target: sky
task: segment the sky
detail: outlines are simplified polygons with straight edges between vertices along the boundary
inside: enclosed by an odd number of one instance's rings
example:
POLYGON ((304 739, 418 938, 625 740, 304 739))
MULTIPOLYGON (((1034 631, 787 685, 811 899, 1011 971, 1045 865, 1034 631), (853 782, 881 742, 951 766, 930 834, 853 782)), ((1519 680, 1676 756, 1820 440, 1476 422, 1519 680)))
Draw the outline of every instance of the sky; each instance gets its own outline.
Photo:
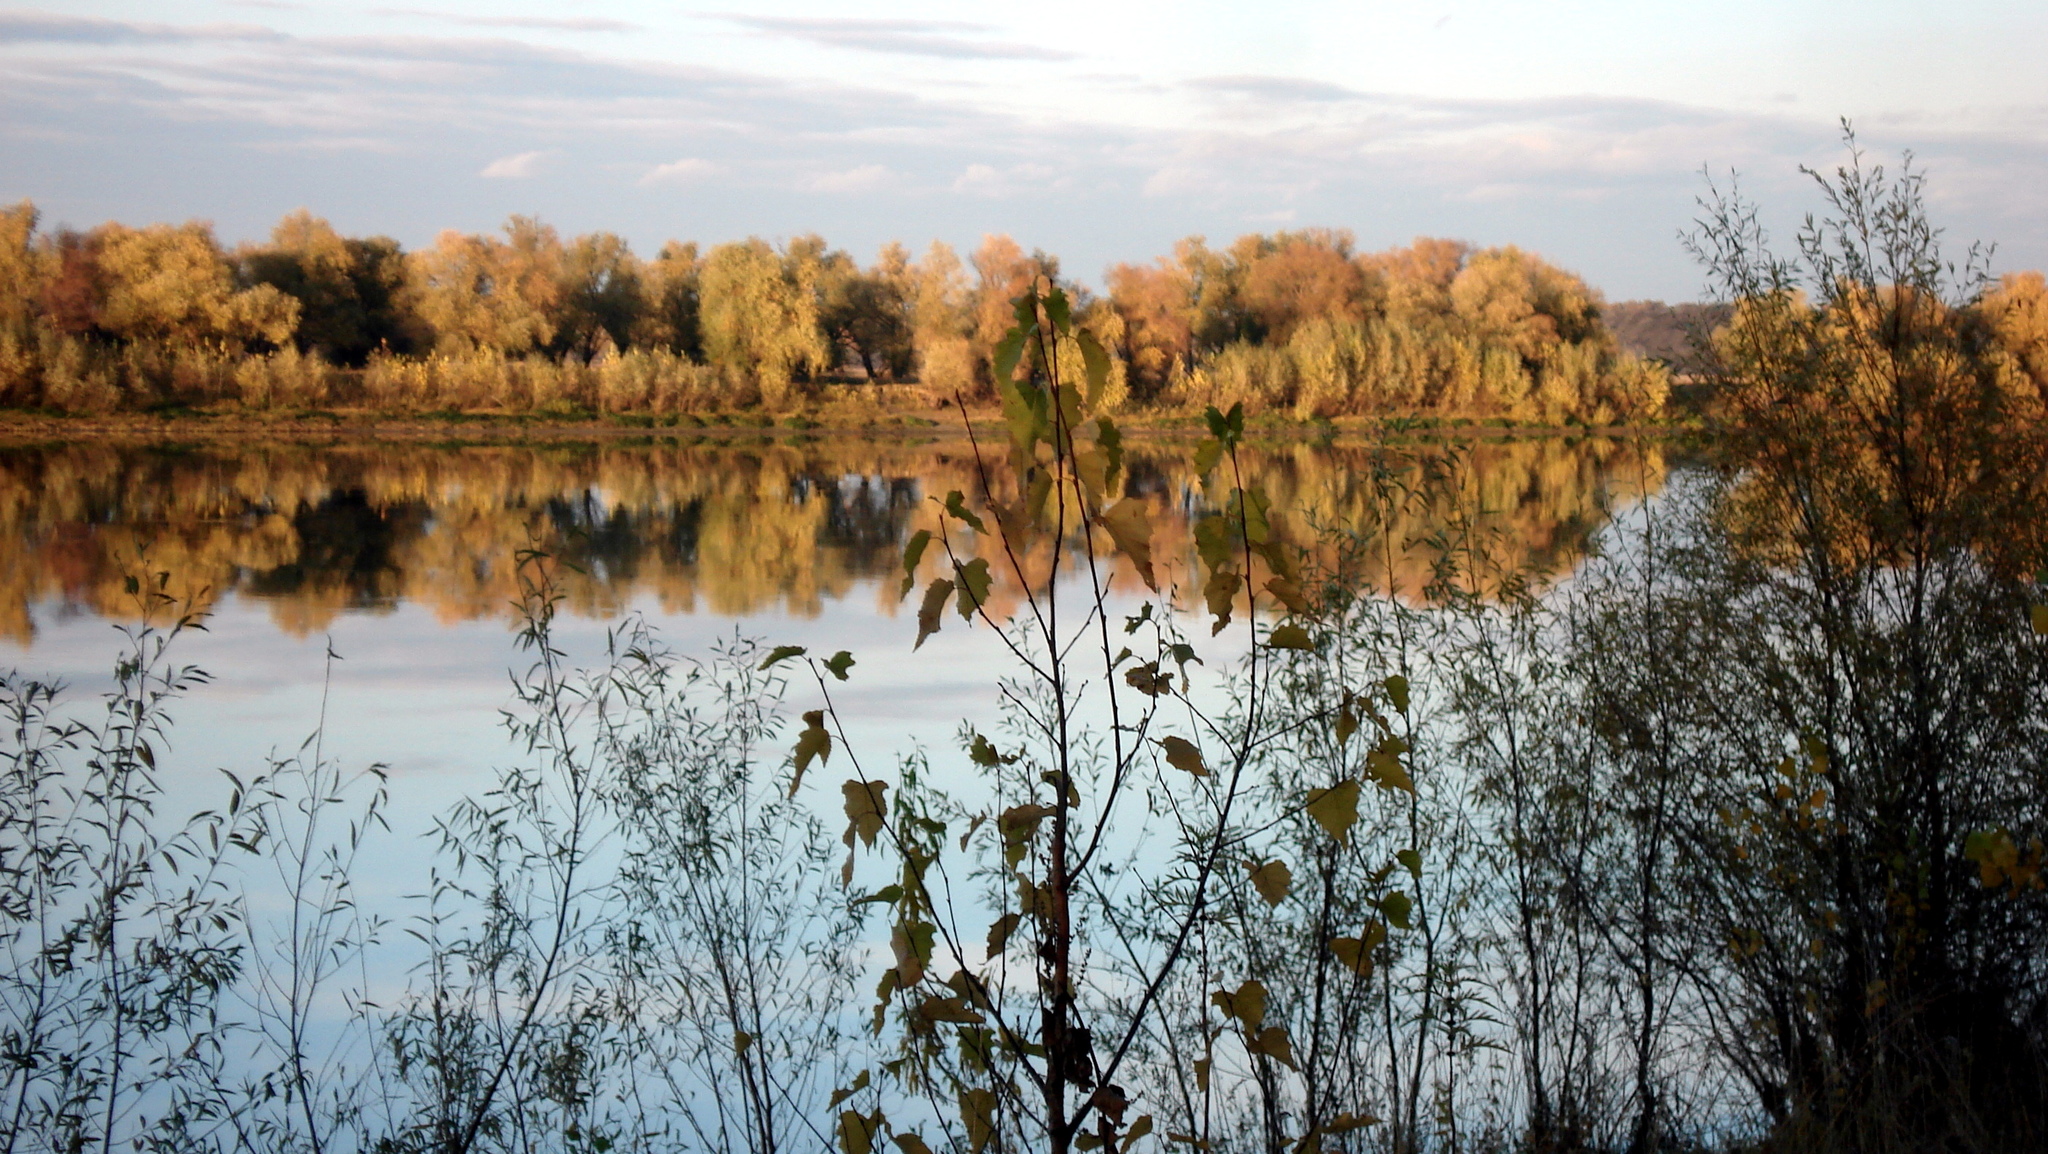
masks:
POLYGON ((1722 0, 1714 5, 1637 0, 1183 3, 1050 0, 1027 6, 960 2, 682 4, 641 0, 390 0, 389 4, 290 0, 107 0, 0 10, 0 200, 33 199, 49 226, 204 218, 230 243, 264 237, 277 218, 303 205, 350 234, 382 233, 419 247, 444 228, 487 232, 513 213, 536 214, 565 233, 615 230, 649 256, 668 238, 706 242, 815 233, 867 260, 887 240, 971 248, 992 231, 1059 255, 1066 274, 1096 286, 1110 263, 1152 260, 1188 234, 1223 243, 1243 233, 1318 226, 1349 229, 1367 251, 1434 235, 1527 248, 1583 275, 1612 299, 1698 299, 1703 278, 1680 242, 1710 173, 1758 200, 1781 242, 1817 201, 1799 166, 1832 167, 1844 158, 1838 121, 1850 117, 1872 158, 1895 166, 1908 149, 1928 176, 1930 204, 1958 252, 1973 240, 1996 241, 1998 270, 2048 267, 2048 3, 2005 0, 1722 0))

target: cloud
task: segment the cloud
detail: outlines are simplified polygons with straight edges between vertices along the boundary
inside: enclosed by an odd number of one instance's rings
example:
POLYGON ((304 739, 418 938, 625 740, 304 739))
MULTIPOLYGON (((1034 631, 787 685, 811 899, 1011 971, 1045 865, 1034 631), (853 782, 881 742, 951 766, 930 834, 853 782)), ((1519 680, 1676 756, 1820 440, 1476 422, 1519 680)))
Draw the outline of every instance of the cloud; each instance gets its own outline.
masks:
POLYGON ((504 156, 490 162, 477 174, 485 178, 498 179, 526 179, 537 175, 542 161, 552 154, 546 150, 535 150, 504 156))
POLYGON ((214 40, 273 41, 288 39, 284 34, 260 26, 232 24, 172 25, 28 11, 0 12, 0 43, 32 43, 117 44, 181 42, 214 40))
MULTIPOLYGON (((1780 106, 1727 110, 1629 98, 1453 99, 1361 90, 1286 77, 1218 76, 1148 87, 1143 120, 1119 116, 1131 78, 1062 75, 1063 104, 1032 109, 1023 90, 966 85, 914 89, 893 74, 869 84, 837 83, 534 43, 470 29, 435 35, 298 36, 231 23, 176 26, 13 11, 0 14, 7 66, 0 69, 0 204, 29 195, 55 220, 212 218, 227 236, 262 236, 280 212, 302 203, 421 244, 443 226, 537 211, 567 231, 610 228, 652 246, 685 227, 700 241, 818 230, 848 248, 939 236, 958 245, 995 229, 1056 252, 1081 277, 1113 261, 1147 259, 1191 232, 1221 238, 1287 221, 1353 228, 1373 248, 1424 234, 1526 244, 1628 297, 1688 293, 1698 278, 1671 236, 1691 218, 1700 164, 1738 168, 1765 201, 1805 207, 1795 165, 1833 162, 1833 127, 1780 106), (688 219, 679 219, 670 185, 691 187, 688 219), (938 193, 913 199, 867 194, 889 187, 938 193)), ((1942 121, 1863 120, 1867 144, 1881 152, 1912 144, 1927 163, 1951 235, 1998 238, 2003 266, 2048 264, 2048 229, 2031 192, 2048 179, 2048 108, 2002 112, 1995 130, 1960 131, 1942 121)), ((941 22, 829 21, 802 25, 819 35, 949 37, 986 47, 1000 42, 983 26, 941 22)))
POLYGON ((826 173, 807 178, 799 185, 807 191, 828 193, 851 194, 876 191, 894 183, 894 175, 886 166, 879 164, 866 164, 840 171, 826 173))
POLYGON ((1340 85, 1315 80, 1267 76, 1221 76, 1194 79, 1188 82, 1189 87, 1204 91, 1266 100, 1324 102, 1358 100, 1364 94, 1340 85))
POLYGON ((970 164, 949 186, 956 193, 994 198, 1008 197, 1037 189, 1061 187, 1066 182, 1057 178, 1058 170, 1046 164, 1027 162, 1000 168, 984 163, 970 164))
POLYGON ((991 26, 966 22, 847 18, 776 17, 720 14, 720 18, 762 34, 797 39, 829 47, 875 52, 973 60, 978 59, 1060 61, 1077 59, 1074 53, 1019 42, 984 39, 971 39, 950 33, 980 33, 992 31, 991 26))
POLYGON ((639 178, 638 183, 643 186, 665 183, 684 183, 723 174, 727 169, 717 163, 694 157, 689 157, 656 166, 639 178))
POLYGON ((377 8, 369 10, 372 15, 433 19, 466 26, 493 28, 513 28, 552 31, 605 32, 630 32, 644 30, 644 25, 612 19, 595 17, 478 16, 411 8, 377 8))

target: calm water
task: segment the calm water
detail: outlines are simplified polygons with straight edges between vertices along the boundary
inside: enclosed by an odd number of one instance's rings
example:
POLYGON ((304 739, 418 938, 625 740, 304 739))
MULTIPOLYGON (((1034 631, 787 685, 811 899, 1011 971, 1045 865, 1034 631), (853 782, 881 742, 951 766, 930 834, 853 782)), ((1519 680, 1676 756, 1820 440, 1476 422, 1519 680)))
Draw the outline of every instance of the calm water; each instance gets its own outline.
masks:
MULTIPOLYGON (((327 692, 328 751, 354 763, 388 763, 401 812, 425 816, 477 783, 506 749, 498 723, 510 667, 525 663, 513 646, 521 550, 550 553, 565 600, 560 633, 575 661, 595 658, 607 626, 627 611, 644 613, 679 652, 701 652, 736 633, 855 654, 860 664, 841 702, 859 740, 884 754, 912 743, 943 747, 959 722, 991 713, 999 654, 988 629, 966 629, 957 618, 913 656, 914 614, 896 599, 904 537, 937 524, 933 496, 980 488, 968 444, 830 440, 801 444, 573 443, 534 445, 110 443, 0 447, 0 664, 66 679, 80 699, 102 686, 137 606, 125 587, 131 574, 164 573, 169 592, 206 613, 207 632, 181 639, 179 652, 217 679, 180 709, 176 774, 198 794, 212 787, 212 768, 255 766, 268 749, 292 749, 314 728, 327 692)), ((1662 485, 1662 459, 1614 441, 1543 439, 1446 447, 1298 447, 1250 452, 1245 459, 1295 541, 1312 542, 1317 527, 1371 526, 1397 500, 1388 523, 1402 549, 1382 579, 1412 594, 1430 570, 1429 539, 1458 514, 1475 516, 1500 559, 1560 575, 1581 558, 1612 502, 1662 485)), ((1131 450, 1127 491, 1151 501, 1162 578, 1187 574, 1194 553, 1188 517, 1204 508, 1188 445, 1160 444, 1131 450)), ((1120 571, 1115 595, 1135 601, 1143 585, 1120 571)))

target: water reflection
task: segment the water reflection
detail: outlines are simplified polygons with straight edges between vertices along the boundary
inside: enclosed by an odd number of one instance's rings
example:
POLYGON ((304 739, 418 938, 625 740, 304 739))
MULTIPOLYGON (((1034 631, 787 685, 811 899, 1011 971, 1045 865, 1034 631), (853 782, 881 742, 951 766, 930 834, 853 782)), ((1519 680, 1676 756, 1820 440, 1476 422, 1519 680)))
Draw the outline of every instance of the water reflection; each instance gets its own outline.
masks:
MULTIPOLYGON (((864 587, 881 613, 897 612, 893 575, 907 534, 937 525, 931 496, 980 488, 968 444, 828 440, 801 444, 568 443, 540 445, 83 443, 0 448, 0 636, 27 645, 34 633, 31 605, 56 602, 66 611, 121 618, 134 612, 126 578, 143 570, 166 575, 168 591, 203 608, 231 593, 266 604, 277 628, 297 636, 322 630, 341 612, 378 612, 413 601, 447 622, 505 615, 516 596, 518 552, 537 547, 560 559, 568 610, 601 617, 650 595, 667 611, 739 616, 772 610, 805 616, 864 587)), ((1460 513, 1476 516, 1500 561, 1556 574, 1581 557, 1614 489, 1655 491, 1665 468, 1657 450, 1603 439, 1542 439, 1463 445, 1298 446, 1247 450, 1243 462, 1284 513, 1283 532, 1310 544, 1321 527, 1384 527, 1399 545, 1381 579, 1404 592, 1419 589, 1432 561, 1432 538, 1460 513)), ((1152 503, 1156 554, 1169 578, 1192 561, 1191 517, 1204 507, 1188 445, 1162 443, 1132 447, 1125 490, 1152 503)), ((1042 574, 1050 554, 1032 554, 1025 567, 1042 574)), ((1136 588, 1134 574, 1118 572, 1119 587, 1136 588)))

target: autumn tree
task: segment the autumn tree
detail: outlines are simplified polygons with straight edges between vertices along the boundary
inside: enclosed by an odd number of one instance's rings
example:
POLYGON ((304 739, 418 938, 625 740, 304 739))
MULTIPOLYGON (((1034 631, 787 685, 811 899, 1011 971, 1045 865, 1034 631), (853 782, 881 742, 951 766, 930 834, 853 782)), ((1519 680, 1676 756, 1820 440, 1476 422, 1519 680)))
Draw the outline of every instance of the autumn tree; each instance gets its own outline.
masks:
POLYGON ((966 393, 974 384, 974 356, 970 334, 973 326, 972 291, 960 258, 950 246, 935 240, 923 258, 912 266, 911 332, 917 379, 942 397, 966 393))
POLYGON ((359 365, 377 348, 406 352, 422 334, 403 308, 407 270, 398 242, 387 237, 352 238, 339 235, 328 222, 301 208, 283 219, 273 228, 268 246, 249 246, 237 254, 242 282, 270 286, 299 302, 299 321, 294 337, 301 352, 316 352, 342 364, 359 365))
POLYGON ((699 361, 705 357, 700 321, 702 261, 696 244, 671 241, 665 244, 655 259, 642 267, 643 312, 634 331, 635 343, 664 349, 699 361))
POLYGON ((807 245, 794 245, 783 254, 762 239, 752 238, 744 242, 723 244, 710 251, 701 274, 701 318, 706 353, 711 363, 756 383, 764 404, 776 409, 788 403, 795 378, 825 369, 829 357, 818 321, 818 303, 815 287, 817 256, 807 245))
MULTIPOLYGON (((1127 365, 1141 398, 1148 398, 1162 387, 1176 367, 1185 367, 1192 357, 1195 319, 1194 279, 1184 263, 1161 258, 1150 265, 1115 264, 1107 272, 1108 305, 1123 319, 1124 338, 1116 350, 1127 365)), ((1184 249, 1190 241, 1176 247, 1184 249)))
POLYGON ((624 239, 607 231, 578 236, 564 248, 561 258, 560 307, 551 351, 590 358, 608 349, 623 349, 630 343, 635 325, 646 312, 647 300, 640 265, 624 239))
POLYGON ((243 290, 236 286, 233 267, 207 224, 192 222, 182 226, 156 225, 136 230, 112 223, 98 230, 95 264, 105 292, 98 306, 97 327, 116 339, 132 342, 155 342, 175 348, 211 347, 239 351, 255 344, 281 345, 291 339, 298 319, 298 303, 272 286, 261 284, 243 290))
POLYGON ((821 322, 828 341, 859 362, 867 380, 902 380, 912 372, 914 286, 907 249, 893 242, 883 249, 874 268, 859 270, 849 258, 831 266, 821 288, 821 322))
POLYGON ((515 356, 549 345, 556 337, 561 290, 562 247, 554 229, 530 217, 513 216, 504 227, 505 239, 446 230, 437 237, 433 247, 411 255, 412 280, 417 312, 432 330, 436 347, 445 353, 458 354, 482 350, 515 356))

